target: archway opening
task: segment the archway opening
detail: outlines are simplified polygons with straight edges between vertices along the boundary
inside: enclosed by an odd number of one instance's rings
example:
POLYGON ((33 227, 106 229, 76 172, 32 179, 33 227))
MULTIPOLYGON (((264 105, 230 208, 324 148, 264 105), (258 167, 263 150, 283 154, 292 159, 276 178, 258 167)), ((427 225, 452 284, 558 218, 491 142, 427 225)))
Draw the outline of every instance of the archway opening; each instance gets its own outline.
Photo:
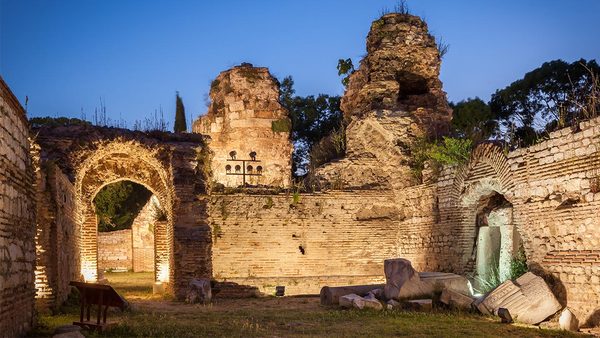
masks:
POLYGON ((481 197, 477 203, 475 220, 477 232, 474 251, 475 255, 475 271, 474 286, 476 290, 482 293, 489 291, 512 277, 512 267, 514 259, 519 255, 522 247, 522 240, 513 222, 513 208, 511 203, 502 195, 495 191, 481 197))
POLYGON ((158 279, 158 264, 157 253, 161 252, 160 244, 157 250, 157 238, 161 238, 160 229, 166 228, 167 219, 166 214, 157 197, 146 186, 127 180, 120 180, 106 185, 96 193, 93 199, 97 225, 97 263, 99 278, 119 287, 128 288, 135 292, 140 291, 144 293, 152 290, 152 286, 158 279))

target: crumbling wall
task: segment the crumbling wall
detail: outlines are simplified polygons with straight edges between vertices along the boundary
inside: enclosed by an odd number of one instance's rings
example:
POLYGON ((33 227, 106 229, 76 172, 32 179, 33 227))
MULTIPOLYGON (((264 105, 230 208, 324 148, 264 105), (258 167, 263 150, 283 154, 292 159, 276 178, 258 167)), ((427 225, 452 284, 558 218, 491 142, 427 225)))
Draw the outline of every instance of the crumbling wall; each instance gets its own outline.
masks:
POLYGON ((279 102, 279 82, 263 67, 254 67, 250 64, 242 64, 219 74, 211 84, 210 97, 211 101, 207 114, 194 122, 193 132, 210 136, 212 140, 209 145, 213 155, 211 166, 213 180, 226 186, 236 187, 243 184, 243 176, 231 174, 251 173, 246 178, 246 183, 256 185, 266 185, 288 187, 291 182, 291 160, 292 146, 289 138, 291 125, 288 113, 279 102), (250 153, 254 151, 257 161, 241 162, 229 161, 234 150, 236 159, 252 160, 250 153))
POLYGON ((441 59, 434 38, 429 33, 426 23, 416 16, 395 13, 385 15, 372 23, 367 40, 367 55, 360 61, 360 66, 350 77, 341 105, 347 123, 346 136, 347 149, 345 158, 325 165, 317 170, 317 175, 325 185, 353 188, 401 189, 421 182, 411 171, 414 145, 422 140, 443 135, 447 132, 451 114, 439 76, 441 59))
POLYGON ((2 78, 0 78, 0 337, 12 337, 24 335, 32 326, 33 322, 35 289, 34 284, 35 254, 35 198, 33 186, 34 175, 30 151, 28 124, 25 112, 2 78))
POLYGON ((80 274, 78 217, 74 201, 75 196, 74 187, 65 174, 52 162, 46 162, 40 165, 39 148, 36 144, 34 154, 36 174, 35 188, 36 192, 36 281, 36 307, 37 311, 56 310, 67 297, 70 291, 68 284, 70 280, 79 280, 80 274))
MULTIPOLYGON (((97 192, 105 186, 120 180, 129 180, 143 185, 157 197, 166 214, 166 221, 156 225, 155 238, 155 266, 156 281, 165 283, 181 298, 191 278, 208 277, 211 273, 210 250, 210 231, 205 210, 206 179, 205 160, 207 156, 203 137, 192 134, 149 133, 135 132, 121 129, 86 126, 65 127, 47 127, 36 130, 41 165, 51 162, 56 164, 73 185, 74 197, 72 201, 77 221, 75 228, 79 239, 78 253, 79 261, 79 270, 84 280, 95 281, 99 279, 97 221, 92 202, 97 192)), ((47 266, 55 264, 56 258, 51 256, 47 266)))
POLYGON ((399 253, 412 259, 420 255, 430 261, 443 263, 437 267, 451 271, 471 275, 475 272, 478 203, 495 192, 505 198, 512 206, 512 224, 522 241, 530 270, 546 277, 554 292, 564 305, 568 305, 583 323, 598 324, 598 314, 600 310, 600 260, 598 225, 600 221, 600 178, 600 118, 579 124, 578 132, 569 127, 552 133, 549 139, 533 146, 509 152, 494 144, 482 144, 475 149, 468 163, 460 167, 446 168, 436 183, 412 187, 399 193, 416 206, 411 210, 419 210, 417 215, 410 214, 405 203, 399 206, 406 216, 400 227, 399 253))
POLYGON ((132 229, 117 230, 119 231, 101 232, 98 233, 98 269, 101 271, 108 271, 112 270, 123 271, 128 271, 132 270, 134 264, 132 238, 132 229))
POLYGON ((213 277, 218 280, 225 280, 256 287, 268 294, 274 293, 276 285, 286 285, 286 294, 316 294, 323 285, 342 285, 384 282, 383 259, 398 256, 397 229, 395 225, 398 212, 395 207, 392 194, 374 191, 334 192, 317 194, 285 195, 211 195, 209 213, 213 239, 212 253, 213 277))

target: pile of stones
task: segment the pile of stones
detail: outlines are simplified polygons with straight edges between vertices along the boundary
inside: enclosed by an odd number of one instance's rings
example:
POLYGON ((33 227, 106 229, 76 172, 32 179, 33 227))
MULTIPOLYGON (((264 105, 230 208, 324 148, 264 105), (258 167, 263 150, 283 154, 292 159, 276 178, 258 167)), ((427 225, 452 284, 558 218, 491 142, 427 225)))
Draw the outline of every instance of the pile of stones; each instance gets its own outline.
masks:
POLYGON ((430 311, 437 305, 455 309, 480 312, 485 315, 499 316, 504 323, 518 322, 543 327, 577 331, 579 327, 578 320, 568 308, 563 309, 557 322, 546 321, 563 308, 543 279, 529 272, 515 280, 508 280, 483 296, 474 297, 468 278, 451 273, 431 272, 416 272, 409 260, 400 258, 385 260, 384 265, 386 284, 336 287, 324 287, 321 291, 321 305, 338 305, 344 308, 371 309, 379 310, 390 309, 399 309, 421 311, 430 311))

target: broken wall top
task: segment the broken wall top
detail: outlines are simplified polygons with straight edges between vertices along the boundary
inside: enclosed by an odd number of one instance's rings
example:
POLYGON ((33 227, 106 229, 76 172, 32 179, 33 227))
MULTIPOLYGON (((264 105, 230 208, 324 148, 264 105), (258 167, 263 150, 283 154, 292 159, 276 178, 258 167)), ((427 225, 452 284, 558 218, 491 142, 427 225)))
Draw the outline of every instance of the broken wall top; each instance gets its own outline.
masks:
POLYGON ((178 149, 182 151, 200 147, 204 149, 206 138, 202 135, 187 133, 178 134, 158 131, 145 132, 111 127, 102 127, 87 125, 79 125, 75 126, 48 126, 31 129, 32 139, 38 149, 41 161, 52 161, 74 182, 74 172, 79 164, 105 144, 116 142, 123 143, 125 148, 129 143, 137 143, 154 152, 160 157, 165 164, 169 163, 174 152, 178 149))
POLYGON ((250 64, 245 63, 222 72, 212 82, 209 96, 211 102, 208 109, 207 114, 194 122, 193 131, 199 133, 208 134, 225 131, 238 127, 271 128, 271 121, 289 117, 288 113, 279 102, 279 82, 270 73, 267 67, 255 67, 250 64), (265 120, 262 124, 260 120, 265 120))
POLYGON ((365 115, 374 110, 384 110, 408 112, 420 119, 425 126, 437 123, 450 123, 451 113, 439 76, 441 59, 434 37, 428 32, 427 24, 417 16, 393 13, 385 15, 372 23, 367 39, 367 55, 360 63, 360 68, 350 76, 348 86, 341 103, 341 107, 347 120, 365 115))

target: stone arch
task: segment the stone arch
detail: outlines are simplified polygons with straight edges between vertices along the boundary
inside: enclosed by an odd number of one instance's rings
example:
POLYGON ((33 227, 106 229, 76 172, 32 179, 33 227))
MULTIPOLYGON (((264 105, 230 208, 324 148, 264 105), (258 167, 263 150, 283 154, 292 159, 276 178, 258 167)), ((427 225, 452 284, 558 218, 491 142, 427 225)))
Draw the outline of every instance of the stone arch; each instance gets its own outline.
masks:
MULTIPOLYGON (((476 268, 476 242, 478 238, 477 215, 480 202, 496 194, 503 197, 509 204, 514 204, 514 184, 511 167, 505 154, 499 146, 492 143, 484 143, 475 148, 468 163, 458 171, 453 183, 451 195, 453 203, 458 215, 455 231, 458 235, 459 240, 456 249, 458 258, 456 270, 462 273, 474 273, 476 268)), ((512 210, 510 216, 512 220, 512 210)))
POLYGON ((169 163, 165 160, 160 159, 158 149, 151 149, 133 141, 123 141, 117 140, 99 144, 92 150, 84 152, 76 169, 75 190, 77 197, 78 212, 80 216, 80 244, 81 272, 86 281, 97 281, 99 273, 98 269, 97 224, 93 201, 97 193, 106 186, 119 181, 128 180, 143 186, 155 195, 166 212, 167 222, 165 228, 156 228, 155 247, 155 281, 168 283, 172 279, 173 225, 174 192, 169 163))

